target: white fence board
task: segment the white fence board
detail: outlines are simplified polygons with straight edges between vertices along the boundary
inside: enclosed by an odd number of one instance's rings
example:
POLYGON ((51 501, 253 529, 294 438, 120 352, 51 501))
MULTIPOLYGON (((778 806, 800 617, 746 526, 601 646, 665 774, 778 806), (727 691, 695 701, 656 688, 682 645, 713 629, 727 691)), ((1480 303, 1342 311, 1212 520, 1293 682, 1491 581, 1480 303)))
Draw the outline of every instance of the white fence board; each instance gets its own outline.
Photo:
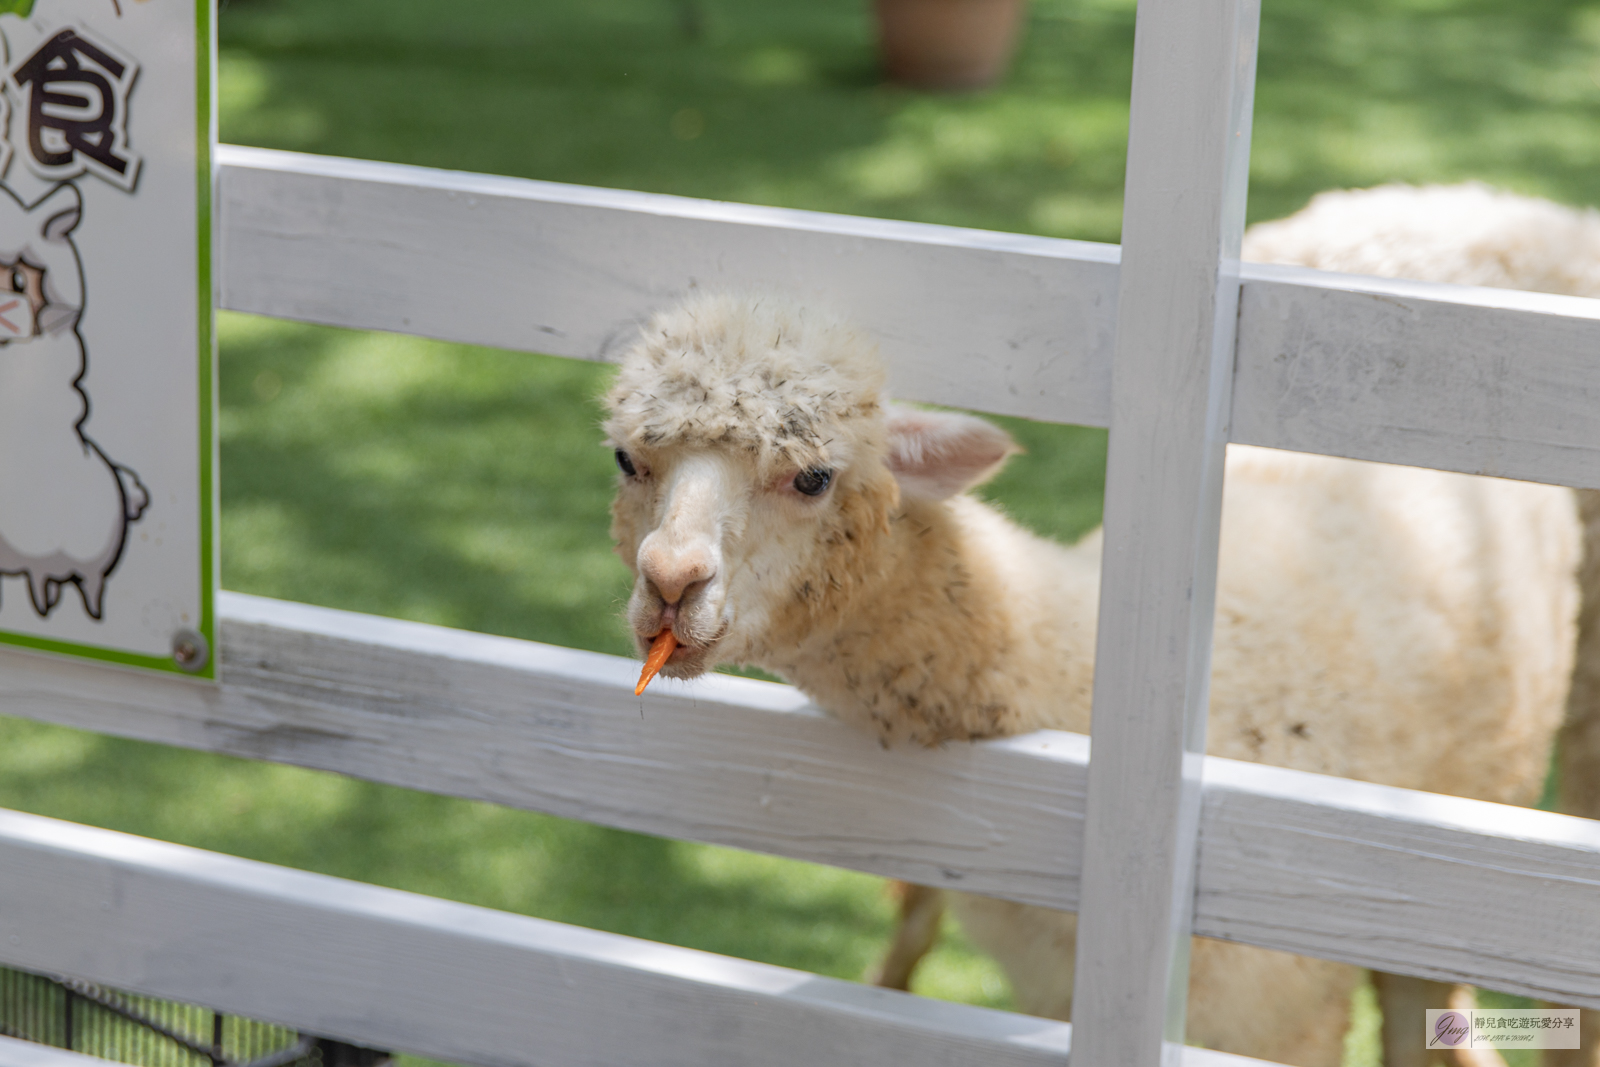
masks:
POLYGON ((777 291, 833 307, 877 335, 890 365, 892 387, 903 398, 1103 426, 1109 406, 1109 351, 1114 320, 1117 248, 1111 246, 452 172, 409 166, 225 146, 220 151, 221 304, 226 308, 321 323, 377 329, 582 358, 600 358, 631 337, 644 316, 696 288, 777 291))
POLYGON ((1064 1064, 1071 1035, 1066 1024, 923 998, 811 974, 479 908, 11 812, 0 814, 0 960, 9 965, 82 978, 140 993, 194 1003, 360 1044, 412 1052, 466 1064, 544 1067, 769 1065, 776 1067, 902 1062, 956 1067, 976 1063, 1038 1067, 1064 1064))
POLYGON ((1600 822, 1212 758, 1208 759, 1196 902, 1196 932, 1445 981, 1465 980, 1489 988, 1600 1009, 1600 822))
POLYGON ((664 836, 742 847, 892 876, 1066 906, 1075 905, 1077 847, 1072 835, 1081 818, 1087 738, 1060 733, 938 750, 887 751, 817 710, 790 687, 722 675, 687 684, 662 678, 641 699, 633 694, 639 664, 627 659, 401 621, 225 593, 220 599, 223 685, 213 688, 176 677, 144 679, 34 653, 0 654, 0 711, 128 737, 322 769, 427 791, 483 800, 664 836), (1035 841, 1058 841, 1049 856, 1033 853, 1035 841))
MULTIPOLYGON (((721 677, 700 688, 653 685, 642 703, 631 694, 637 667, 633 661, 412 623, 224 593, 220 603, 224 684, 214 687, 20 651, 0 652, 0 712, 199 749, 330 770, 378 781, 571 816, 622 828, 730 845, 1058 907, 1076 907, 1087 738, 1055 732, 937 750, 888 750, 811 708, 788 687, 721 677)), ((1195 932, 1600 1007, 1600 825, 1580 819, 1206 758, 1195 932)))
POLYGON ((1232 440, 1282 448, 1591 488, 1600 486, 1600 300, 1339 275, 1292 268, 1256 266, 1243 290, 1232 440))
MULTIPOLYGON (((326 324, 387 330, 583 358, 604 358, 647 312, 696 286, 769 287, 829 302, 881 337, 901 397, 1055 421, 1108 426, 1119 251, 1116 246, 767 208, 229 146, 219 149, 220 300, 225 308, 326 324)), ((1596 314, 1590 301, 1244 265, 1232 439, 1248 443, 1588 486, 1600 482, 1600 441, 1571 415, 1600 402, 1596 314)))
POLYGON ((108 1061, 46 1045, 0 1036, 0 1067, 104 1067, 108 1061))

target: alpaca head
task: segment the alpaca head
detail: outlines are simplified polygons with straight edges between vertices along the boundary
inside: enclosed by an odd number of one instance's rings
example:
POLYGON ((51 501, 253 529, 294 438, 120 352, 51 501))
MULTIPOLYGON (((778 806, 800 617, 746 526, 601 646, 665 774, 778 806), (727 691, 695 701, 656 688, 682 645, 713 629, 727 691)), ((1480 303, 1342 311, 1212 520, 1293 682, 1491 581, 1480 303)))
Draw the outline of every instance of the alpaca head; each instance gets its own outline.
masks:
POLYGON ((689 678, 724 662, 768 664, 821 629, 838 625, 886 566, 884 547, 905 497, 935 500, 957 493, 993 473, 1015 447, 1003 432, 971 416, 890 407, 882 399, 884 371, 873 343, 839 320, 777 299, 708 295, 656 316, 624 356, 615 382, 606 397, 608 446, 615 450, 619 471, 612 530, 618 553, 636 575, 627 619, 642 650, 659 631, 671 627, 681 644, 662 673, 689 678))
POLYGON ((10 190, 0 186, 0 259, 0 343, 27 341, 36 336, 56 337, 75 324, 83 304, 83 286, 78 255, 71 236, 82 216, 80 193, 72 184, 62 184, 32 206, 24 206, 10 190))

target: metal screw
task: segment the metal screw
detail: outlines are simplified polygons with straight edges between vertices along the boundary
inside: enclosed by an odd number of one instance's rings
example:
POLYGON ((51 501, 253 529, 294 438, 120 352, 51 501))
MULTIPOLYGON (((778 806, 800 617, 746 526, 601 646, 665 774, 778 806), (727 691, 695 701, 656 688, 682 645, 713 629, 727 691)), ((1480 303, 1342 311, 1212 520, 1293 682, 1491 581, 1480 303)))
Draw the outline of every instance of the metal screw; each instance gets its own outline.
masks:
POLYGON ((172 642, 172 653, 177 666, 186 672, 195 673, 203 670, 209 660, 209 646, 204 636, 195 630, 181 629, 174 634, 172 642))

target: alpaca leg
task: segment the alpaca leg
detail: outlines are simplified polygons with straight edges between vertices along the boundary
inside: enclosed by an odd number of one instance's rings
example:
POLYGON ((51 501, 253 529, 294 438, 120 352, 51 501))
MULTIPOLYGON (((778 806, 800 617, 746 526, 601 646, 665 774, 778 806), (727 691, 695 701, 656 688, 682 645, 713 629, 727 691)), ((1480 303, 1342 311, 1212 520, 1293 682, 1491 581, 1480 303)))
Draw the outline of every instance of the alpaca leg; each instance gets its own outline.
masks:
POLYGON ((1584 554, 1579 573, 1581 595, 1576 656, 1565 721, 1558 738, 1559 761, 1558 766, 1559 790, 1556 805, 1561 812, 1591 819, 1600 818, 1600 490, 1581 490, 1576 493, 1583 528, 1584 554))
MULTIPOLYGON (((1597 1067, 1600 1063, 1600 1011, 1581 1009, 1579 1016, 1580 1037, 1578 1049, 1543 1049, 1542 1060, 1544 1067, 1597 1067)), ((1547 1002, 1546 1007, 1568 1007, 1547 1002)))
POLYGON ((1007 974, 1018 1011, 1032 1016, 1069 1020, 1072 996, 1077 914, 960 893, 950 893, 951 904, 964 932, 976 946, 996 960, 1007 974))
MULTIPOLYGON (((1584 554, 1579 573, 1581 596, 1576 657, 1565 719, 1558 740, 1558 780, 1557 811, 1589 819, 1600 819, 1600 490, 1578 490, 1576 496, 1583 528, 1584 554)), ((1600 1013, 1588 1009, 1580 1012, 1580 1048, 1576 1050, 1544 1050, 1543 1060, 1547 1067, 1600 1067, 1600 1013)))
POLYGON ((105 575, 96 571, 90 573, 76 580, 86 613, 92 618, 98 620, 102 617, 105 575))
POLYGON ((1351 995, 1364 977, 1355 966, 1197 936, 1192 940, 1186 1041, 1211 1049, 1299 1067, 1340 1067, 1348 1023, 1351 995))
POLYGON ((1505 1067, 1505 1061, 1495 1049, 1468 1049, 1428 1048, 1425 1043, 1425 1011, 1430 1008, 1451 1008, 1464 1012, 1476 1006, 1472 987, 1373 971, 1373 979, 1383 1017, 1382 1038, 1385 1067, 1505 1067))
POLYGON ((56 580, 31 569, 26 572, 26 578, 32 603, 37 614, 42 617, 47 617, 59 599, 60 591, 60 583, 56 580))
POLYGON ((1382 1016, 1382 1041, 1384 1067, 1447 1067, 1448 1061, 1444 1050, 1426 1048, 1424 1038, 1426 1009, 1448 1007, 1453 984, 1373 971, 1372 978, 1382 1016))
MULTIPOLYGON (((1452 1067, 1507 1067, 1504 1059, 1495 1048, 1458 1048, 1453 1051, 1451 1059, 1452 1067)), ((1452 987, 1447 1006, 1464 1014, 1476 1007, 1476 991, 1471 985, 1459 984, 1452 987)))
POLYGON ((872 984, 891 989, 908 990, 914 968, 937 941, 944 908, 944 898, 942 890, 898 881, 890 882, 890 888, 900 901, 899 918, 895 935, 888 952, 865 979, 872 984))

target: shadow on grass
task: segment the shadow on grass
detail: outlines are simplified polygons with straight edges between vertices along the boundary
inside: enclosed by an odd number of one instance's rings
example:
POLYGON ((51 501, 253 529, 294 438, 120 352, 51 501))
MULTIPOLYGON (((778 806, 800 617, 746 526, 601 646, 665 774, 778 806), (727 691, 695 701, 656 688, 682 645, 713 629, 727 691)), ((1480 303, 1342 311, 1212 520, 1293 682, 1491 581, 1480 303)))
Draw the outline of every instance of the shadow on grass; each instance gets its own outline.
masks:
POLYGON ((649 0, 602 4, 481 2, 442 18, 434 5, 348 0, 334 12, 307 0, 263 0, 231 9, 222 17, 224 140, 603 186, 1007 229, 1029 229, 1032 216, 1114 240, 1121 182, 1132 16, 1115 9, 1070 19, 1038 17, 1009 84, 995 93, 935 98, 882 84, 876 72, 869 6, 850 0, 795 5, 769 0, 703 2, 705 31, 692 40, 677 29, 676 5, 649 0), (1073 194, 1065 204, 1047 197, 1065 188, 1073 194))
MULTIPOLYGON (((877 78, 868 5, 846 0, 795 5, 773 0, 703 0, 696 33, 684 32, 682 5, 655 0, 521 2, 488 0, 443 14, 436 4, 382 0, 254 0, 223 15, 223 137, 247 143, 622 188, 1111 241, 1118 239, 1133 31, 1132 0, 1036 0, 1012 75, 993 91, 932 96, 885 85, 877 78)), ((1252 220, 1286 215, 1325 187, 1479 178, 1576 203, 1599 201, 1600 18, 1584 0, 1268 0, 1263 12, 1252 175, 1252 220)))
POLYGON ((1251 193, 1253 218, 1271 218, 1292 211, 1317 189, 1401 180, 1419 183, 1479 179, 1574 203, 1600 202, 1600 137, 1595 136, 1600 115, 1600 12, 1578 0, 1540 0, 1512 5, 1488 0, 1270 0, 1264 6, 1251 193))
POLYGON ((630 652, 618 613, 630 579, 610 550, 608 507, 613 477, 611 456, 602 447, 595 398, 608 371, 596 365, 378 335, 227 316, 222 323, 224 586, 235 590, 625 654, 630 652))

